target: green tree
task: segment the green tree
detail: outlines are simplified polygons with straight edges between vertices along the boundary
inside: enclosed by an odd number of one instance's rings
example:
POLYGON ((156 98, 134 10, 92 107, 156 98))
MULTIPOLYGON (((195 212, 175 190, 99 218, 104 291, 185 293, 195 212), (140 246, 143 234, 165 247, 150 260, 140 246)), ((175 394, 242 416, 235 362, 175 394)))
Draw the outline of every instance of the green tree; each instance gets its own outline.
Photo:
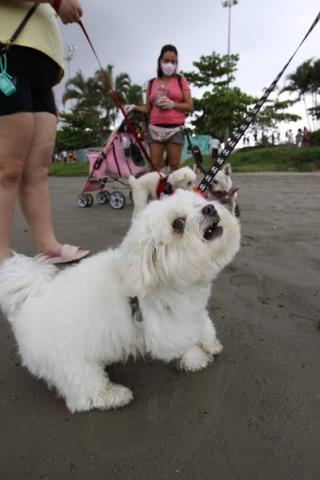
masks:
POLYGON ((62 112, 60 116, 61 125, 58 127, 56 142, 56 147, 58 150, 67 149, 75 149, 96 146, 101 146, 110 132, 110 127, 102 124, 99 111, 93 109, 89 112, 85 112, 75 108, 68 112, 62 112))
POLYGON ((286 110, 296 102, 288 100, 284 101, 279 101, 279 99, 273 100, 269 99, 254 120, 251 125, 251 131, 259 130, 262 137, 267 137, 267 133, 271 130, 275 130, 280 122, 295 122, 301 118, 299 115, 287 112, 286 110))
POLYGON ((312 96, 312 107, 308 109, 309 112, 315 120, 320 120, 320 106, 318 102, 318 98, 320 93, 320 59, 314 61, 312 65, 311 78, 310 92, 312 96))
MULTIPOLYGON (((194 125, 196 133, 203 134, 210 134, 225 140, 234 129, 238 127, 249 108, 253 107, 258 99, 244 92, 238 87, 233 87, 229 84, 233 81, 239 55, 227 55, 221 56, 214 52, 210 55, 206 56, 201 56, 199 61, 193 62, 193 64, 198 70, 184 73, 191 84, 204 90, 200 98, 194 98, 194 117, 191 122, 194 125)), ((268 104, 263 108, 255 120, 255 129, 261 130, 263 135, 269 128, 276 128, 277 123, 281 121, 294 121, 301 117, 291 114, 284 111, 295 102, 293 101, 282 102, 269 100, 268 104)))
POLYGON ((99 86, 95 78, 90 77, 87 79, 85 79, 81 71, 78 71, 74 77, 70 79, 66 82, 65 89, 64 93, 62 97, 63 104, 66 104, 67 101, 72 101, 71 104, 74 104, 80 110, 86 110, 97 107, 97 96, 99 93, 99 86))
POLYGON ((229 82, 234 80, 233 74, 236 70, 236 65, 239 59, 239 55, 220 55, 215 52, 209 55, 204 55, 200 57, 199 61, 194 61, 192 66, 196 67, 197 71, 186 72, 182 72, 189 82, 197 87, 207 87, 211 90, 216 86, 227 86, 229 82), (224 80, 223 77, 227 77, 224 80))
POLYGON ((221 139, 225 138, 226 126, 228 126, 229 132, 233 131, 240 123, 247 110, 248 106, 253 104, 254 98, 246 94, 237 87, 230 88, 225 86, 216 86, 212 92, 205 92, 201 99, 195 99, 194 103, 196 114, 196 118, 191 122, 195 127, 196 133, 209 134, 221 139))
POLYGON ((252 98, 244 93, 237 87, 230 88, 230 82, 234 80, 234 74, 239 55, 220 55, 213 51, 211 55, 202 55, 199 60, 193 62, 193 66, 196 67, 196 71, 186 72, 183 73, 191 84, 203 90, 201 98, 194 98, 194 119, 191 121, 195 128, 196 133, 209 134, 226 139, 239 120, 246 110, 247 105, 252 104, 252 98))
POLYGON ((143 103, 143 90, 141 86, 136 84, 131 84, 126 92, 125 97, 125 102, 128 104, 134 104, 138 105, 143 103))
MULTIPOLYGON (((104 76, 99 69, 93 76, 86 79, 80 71, 66 83, 66 87, 63 96, 63 101, 65 105, 69 101, 70 108, 60 114, 61 124, 57 136, 57 148, 77 148, 102 145, 111 129, 111 125, 115 124, 116 118, 119 111, 110 89, 106 83, 104 76)), ((121 101, 127 103, 127 96, 133 99, 129 103, 139 103, 133 100, 140 100, 139 94, 142 88, 137 85, 131 85, 131 80, 128 74, 122 72, 114 78, 112 65, 108 65, 106 69, 114 90, 121 101)))
POLYGON ((286 77, 287 84, 281 91, 281 93, 286 92, 292 93, 296 93, 297 95, 296 101, 303 101, 308 122, 310 128, 309 112, 308 111, 306 98, 307 94, 311 92, 312 88, 313 79, 313 75, 312 58, 304 62, 299 66, 297 68, 295 72, 290 74, 286 77))
MULTIPOLYGON (((98 85, 98 94, 97 101, 102 114, 108 119, 110 124, 113 123, 114 125, 119 110, 112 95, 110 88, 107 86, 105 78, 101 70, 97 70, 94 75, 94 77, 98 85)), ((130 90, 131 82, 130 76, 126 73, 121 73, 115 77, 113 73, 114 66, 109 64, 106 68, 107 73, 114 91, 122 103, 126 101, 126 96, 128 91, 130 90)))

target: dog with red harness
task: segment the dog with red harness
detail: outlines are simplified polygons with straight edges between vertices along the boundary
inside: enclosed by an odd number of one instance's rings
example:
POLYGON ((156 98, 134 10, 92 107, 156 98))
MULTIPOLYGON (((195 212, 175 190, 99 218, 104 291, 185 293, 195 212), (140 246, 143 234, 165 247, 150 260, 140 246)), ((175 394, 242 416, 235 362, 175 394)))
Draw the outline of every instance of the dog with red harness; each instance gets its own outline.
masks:
POLYGON ((229 208, 232 214, 239 218, 240 215, 240 210, 239 205, 237 199, 237 192, 239 189, 233 185, 233 182, 231 176, 232 171, 231 164, 227 163, 216 175, 213 181, 208 190, 208 198, 215 200, 217 200, 225 206, 229 208))
POLYGON ((178 189, 191 190, 194 188, 196 181, 196 175, 190 167, 183 167, 172 172, 167 177, 161 172, 156 171, 147 173, 137 178, 132 175, 128 178, 132 191, 132 197, 134 206, 133 217, 135 217, 147 204, 149 199, 156 200, 154 199, 159 199, 164 195, 168 195, 173 193, 178 189))

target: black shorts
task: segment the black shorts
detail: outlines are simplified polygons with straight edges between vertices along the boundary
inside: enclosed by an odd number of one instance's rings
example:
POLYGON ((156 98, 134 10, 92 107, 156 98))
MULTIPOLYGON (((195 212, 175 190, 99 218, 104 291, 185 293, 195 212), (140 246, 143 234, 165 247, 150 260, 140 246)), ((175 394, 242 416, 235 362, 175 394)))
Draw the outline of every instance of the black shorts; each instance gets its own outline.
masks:
POLYGON ((46 55, 39 51, 31 48, 18 46, 12 46, 7 53, 7 73, 13 77, 13 82, 16 87, 16 92, 7 97, 0 90, 0 116, 23 112, 46 112, 56 114, 56 107, 52 88, 58 81, 60 74, 60 69, 59 65, 46 55))

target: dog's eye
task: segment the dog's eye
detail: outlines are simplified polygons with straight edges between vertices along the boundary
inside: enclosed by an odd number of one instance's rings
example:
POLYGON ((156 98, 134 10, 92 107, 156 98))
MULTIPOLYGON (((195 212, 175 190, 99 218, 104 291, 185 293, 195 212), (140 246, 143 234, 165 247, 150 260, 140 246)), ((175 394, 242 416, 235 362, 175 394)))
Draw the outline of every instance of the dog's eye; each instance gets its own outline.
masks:
POLYGON ((183 218, 179 218, 175 219, 172 225, 172 227, 175 232, 182 233, 184 231, 185 225, 185 219, 183 218))
POLYGON ((190 181, 186 184, 189 186, 193 185, 192 184, 192 182, 190 181))
POLYGON ((213 180, 213 182, 216 186, 218 183, 218 181, 217 180, 213 180))

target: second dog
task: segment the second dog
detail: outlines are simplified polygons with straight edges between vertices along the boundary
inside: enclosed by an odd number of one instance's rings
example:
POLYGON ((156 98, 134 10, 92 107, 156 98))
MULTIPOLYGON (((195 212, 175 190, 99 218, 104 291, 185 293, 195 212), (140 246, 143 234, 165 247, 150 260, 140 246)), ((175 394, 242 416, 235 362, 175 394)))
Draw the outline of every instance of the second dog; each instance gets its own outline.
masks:
POLYGON ((191 190, 196 182, 196 175, 190 167, 183 167, 175 171, 174 171, 167 177, 161 172, 150 172, 138 178, 131 176, 129 178, 129 183, 132 189, 132 197, 134 205, 133 218, 147 205, 149 199, 159 199, 163 193, 171 194, 178 189, 191 190))

